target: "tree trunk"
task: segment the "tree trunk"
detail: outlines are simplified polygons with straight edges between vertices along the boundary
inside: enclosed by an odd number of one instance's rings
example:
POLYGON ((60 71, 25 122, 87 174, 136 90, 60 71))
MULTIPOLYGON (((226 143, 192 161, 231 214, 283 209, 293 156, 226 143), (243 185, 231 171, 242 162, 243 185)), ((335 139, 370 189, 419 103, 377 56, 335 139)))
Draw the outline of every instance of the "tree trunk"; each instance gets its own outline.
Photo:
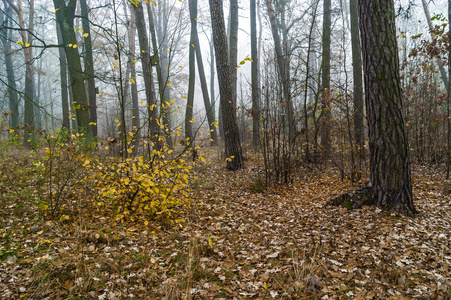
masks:
MULTIPOLYGON (((153 59, 152 64, 155 64, 156 68, 159 91, 160 101, 160 112, 162 116, 162 123, 164 126, 163 133, 166 137, 166 141, 170 146, 172 143, 170 133, 170 109, 167 104, 169 104, 169 90, 167 85, 169 77, 169 61, 165 52, 161 58, 159 49, 158 44, 160 44, 162 49, 168 49, 165 33, 161 31, 159 35, 161 40, 158 40, 155 24, 151 8, 150 2, 146 2, 147 12, 148 12, 149 26, 151 35, 153 52, 153 59)), ((164 25, 160 23, 166 24, 163 19, 159 21, 159 30, 163 30, 164 25)))
POLYGON ((260 99, 259 78, 259 72, 258 68, 259 64, 259 59, 257 49, 257 40, 256 17, 256 0, 250 0, 250 11, 251 45, 251 59, 253 60, 251 68, 252 92, 252 103, 253 135, 253 143, 254 147, 258 146, 260 142, 260 105, 261 97, 260 99))
POLYGON ((22 7, 22 1, 18 0, 17 5, 13 4, 11 0, 7 0, 8 3, 18 16, 19 25, 21 29, 20 33, 21 37, 24 54, 24 58, 26 67, 25 80, 25 90, 24 95, 25 99, 24 116, 24 123, 31 127, 29 127, 24 129, 24 144, 28 149, 30 146, 30 131, 34 125, 34 111, 33 98, 34 94, 33 73, 33 56, 32 51, 33 35, 32 35, 34 28, 34 0, 30 0, 29 5, 29 12, 28 27, 25 24, 22 7))
POLYGON ((364 148, 364 134, 363 111, 364 107, 363 102, 363 93, 362 70, 362 66, 361 51, 359 30, 358 9, 358 0, 350 0, 351 37, 352 50, 353 72, 354 94, 354 131, 357 153, 360 159, 358 160, 361 162, 364 156, 363 146, 364 148))
MULTIPOLYGON (((430 14, 428 8, 428 6, 426 0, 422 0, 422 4, 430 33, 432 41, 434 38, 433 31, 433 27, 430 14)), ((436 59, 438 64, 442 79, 446 90, 448 90, 449 83, 447 74, 443 64, 440 59, 436 59)))
POLYGON ((127 98, 129 94, 128 91, 129 87, 131 86, 132 118, 132 131, 134 135, 135 146, 137 146, 140 139, 140 124, 139 103, 137 86, 136 79, 136 68, 134 60, 135 54, 136 23, 136 19, 135 10, 131 8, 130 12, 130 16, 128 36, 129 48, 129 57, 127 63, 126 77, 128 77, 125 83, 124 92, 127 98))
POLYGON ((235 94, 231 97, 234 101, 234 106, 236 110, 237 104, 237 68, 236 70, 237 62, 237 55, 238 47, 237 49, 238 37, 238 0, 230 0, 229 17, 229 39, 228 43, 229 47, 229 59, 231 71, 232 92, 235 94))
MULTIPOLYGON (((66 55, 63 47, 58 47, 59 55, 60 74, 61 82, 61 95, 62 117, 62 127, 70 130, 69 102, 68 88, 67 77, 67 72, 66 55)), ((61 30, 59 24, 56 24, 58 44, 63 45, 61 30)))
POLYGON ((193 12, 195 9, 197 12, 197 0, 189 0, 189 6, 191 26, 190 38, 189 49, 189 74, 188 93, 186 109, 185 114, 185 139, 191 143, 194 137, 193 128, 193 107, 194 103, 195 83, 195 43, 195 32, 194 28, 196 25, 197 19, 196 21, 197 16, 193 12), (196 6, 196 8, 192 7, 196 6))
POLYGON ((158 147, 160 146, 155 143, 158 143, 158 137, 155 136, 158 116, 158 111, 156 99, 155 100, 153 89, 153 84, 149 44, 147 36, 146 24, 145 22, 142 1, 136 6, 132 5, 132 9, 135 10, 137 31, 138 33, 138 38, 140 49, 140 55, 144 80, 146 97, 147 102, 148 120, 148 129, 150 137, 154 142, 155 146, 158 147))
POLYGON ((407 215, 414 215, 416 211, 413 202, 410 167, 410 162, 408 154, 408 142, 405 125, 400 83, 398 50, 397 46, 394 7, 393 0, 359 0, 360 31, 362 39, 363 61, 367 115, 369 127, 370 171, 370 181, 373 199, 375 205, 382 208, 395 211, 407 215))
POLYGON ((291 100, 291 85, 289 65, 287 58, 283 53, 282 47, 278 31, 278 23, 277 25, 274 9, 271 0, 266 0, 266 4, 270 21, 273 39, 275 48, 276 56, 277 63, 282 83, 282 87, 284 96, 284 103, 283 103, 286 107, 288 123, 289 139, 291 141, 293 141, 295 137, 295 125, 293 104, 291 100))
MULTIPOLYGON (((11 43, 11 30, 5 29, 1 29, 0 39, 3 46, 3 51, 5 58, 6 71, 7 75, 8 83, 8 88, 9 108, 10 112, 9 116, 11 128, 16 129, 19 124, 19 99, 18 99, 16 83, 14 70, 12 58, 11 43)), ((9 25, 11 14, 11 10, 5 4, 6 19, 3 18, 4 14, 0 14, 0 24, 4 25, 5 27, 9 27, 9 25)))
POLYGON ((222 0, 209 0, 213 35, 213 40, 215 49, 216 63, 220 93, 220 103, 222 110, 224 128, 225 150, 227 162, 227 168, 230 170, 238 170, 244 167, 244 163, 238 129, 236 113, 233 103, 232 87, 227 39, 224 21, 223 8, 222 0))
POLYGON ((85 89, 83 72, 82 70, 80 57, 76 46, 77 42, 75 34, 73 21, 74 17, 75 1, 72 0, 67 7, 64 0, 53 0, 56 12, 56 17, 61 30, 70 78, 71 83, 70 85, 74 101, 74 105, 76 113, 78 132, 89 142, 93 141, 92 127, 90 118, 88 100, 85 89))
POLYGON ((88 82, 88 91, 90 112, 91 122, 93 123, 92 128, 93 136, 97 138, 97 107, 96 96, 95 79, 93 57, 92 42, 90 30, 89 17, 89 8, 87 4, 86 0, 80 0, 81 11, 82 17, 82 26, 84 33, 85 57, 84 62, 85 72, 85 76, 88 82))
POLYGON ((196 57, 200 80, 205 109, 209 126, 211 138, 214 141, 211 141, 211 145, 217 145, 218 141, 216 128, 215 125, 214 111, 211 105, 209 96, 205 72, 203 64, 202 54, 201 50, 201 46, 199 42, 196 17, 197 19, 197 0, 191 0, 189 5, 190 9, 191 23, 191 30, 193 31, 194 37, 193 43, 196 57))
POLYGON ((331 53, 330 49, 331 41, 331 0, 324 0, 323 15, 323 31, 322 44, 323 48, 322 55, 322 101, 321 105, 322 109, 321 136, 321 144, 323 152, 330 155, 331 147, 330 126, 331 118, 331 114, 330 81, 330 59, 331 53))

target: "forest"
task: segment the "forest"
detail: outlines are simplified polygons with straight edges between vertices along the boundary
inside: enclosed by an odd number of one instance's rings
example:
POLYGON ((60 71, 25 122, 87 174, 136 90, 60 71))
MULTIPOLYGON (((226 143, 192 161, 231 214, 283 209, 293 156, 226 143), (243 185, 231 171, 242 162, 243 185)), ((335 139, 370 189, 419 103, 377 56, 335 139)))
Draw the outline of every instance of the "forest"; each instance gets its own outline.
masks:
POLYGON ((451 50, 451 0, 100 0, 0 0, 0 299, 451 299, 451 50))

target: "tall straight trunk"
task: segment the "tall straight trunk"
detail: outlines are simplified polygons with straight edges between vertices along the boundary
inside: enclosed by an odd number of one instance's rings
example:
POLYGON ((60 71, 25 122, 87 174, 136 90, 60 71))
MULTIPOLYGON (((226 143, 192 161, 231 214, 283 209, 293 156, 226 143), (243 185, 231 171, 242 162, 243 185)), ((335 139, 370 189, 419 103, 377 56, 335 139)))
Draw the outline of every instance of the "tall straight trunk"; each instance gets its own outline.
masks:
POLYGON ((259 84, 260 86, 258 69, 259 63, 259 59, 257 49, 257 40, 256 17, 256 0, 250 0, 250 17, 251 39, 251 57, 253 61, 251 66, 252 96, 252 113, 253 125, 252 129, 253 135, 253 143, 254 147, 258 146, 260 142, 260 100, 261 102, 259 84))
POLYGON ((231 98, 234 100, 234 105, 236 109, 237 103, 237 68, 236 70, 237 62, 237 55, 238 47, 237 49, 238 37, 238 0, 230 0, 229 17, 229 39, 228 43, 229 47, 229 60, 231 69, 232 91, 235 95, 231 98))
MULTIPOLYGON (((11 128, 16 129, 19 124, 19 99, 17 94, 17 90, 12 58, 11 43, 10 39, 11 35, 11 30, 5 29, 0 30, 0 39, 2 43, 3 53, 5 57, 5 61, 7 77, 8 81, 8 88, 9 108, 10 112, 9 116, 10 124, 11 128)), ((5 6, 5 15, 0 13, 0 24, 6 27, 10 27, 11 8, 5 6), (3 17, 6 16, 6 18, 3 17)))
MULTIPOLYGON (((433 29, 434 29, 429 11, 427 1, 425 0, 421 0, 425 15, 428 25, 431 37, 431 39, 434 39, 433 29)), ((436 59, 438 64, 442 79, 446 90, 448 90, 449 85, 448 78, 444 65, 439 59, 436 59)))
POLYGON ((85 91, 83 71, 82 72, 81 62, 77 47, 73 46, 78 44, 75 35, 73 20, 74 20, 75 1, 72 0, 67 7, 64 0, 53 0, 56 12, 56 17, 60 27, 62 35, 66 57, 71 83, 71 89, 74 102, 74 106, 76 113, 78 131, 89 142, 93 141, 92 125, 90 125, 91 120, 90 119, 88 99, 85 91))
POLYGON ((364 107, 363 102, 363 92, 362 69, 361 49, 359 31, 358 8, 358 0, 350 0, 351 38, 352 50, 353 72, 354 94, 354 132, 357 151, 361 162, 364 155, 363 146, 364 148, 364 134, 363 111, 364 107))
MULTIPOLYGON (((61 88, 61 95, 62 117, 62 127, 69 130, 70 128, 69 104, 68 85, 67 78, 67 74, 66 55, 63 47, 58 47, 59 55, 60 74, 61 88)), ((57 22, 56 26, 57 30, 57 34, 58 44, 62 45, 63 43, 61 31, 59 24, 57 22)))
MULTIPOLYGON (((153 87, 152 68, 151 64, 149 42, 147 36, 146 24, 145 22, 142 1, 135 6, 133 4, 132 8, 135 12, 136 18, 136 24, 140 49, 140 55, 145 88, 146 94, 148 117, 148 126, 149 134, 154 143, 158 143, 158 137, 155 136, 158 116, 158 111, 156 98, 154 96, 153 87)), ((154 146, 159 147, 157 144, 154 146)))
POLYGON ((35 126, 38 128, 42 128, 41 106, 42 107, 43 106, 41 99, 41 86, 42 66, 43 60, 42 56, 39 60, 37 68, 37 82, 35 90, 34 104, 36 109, 35 110, 35 126))
MULTIPOLYGON (((164 126, 164 130, 163 134, 166 136, 166 140, 169 146, 172 142, 170 132, 170 108, 168 107, 169 101, 169 90, 167 86, 169 77, 169 62, 166 53, 161 57, 158 45, 158 38, 155 23, 153 16, 151 7, 150 2, 146 2, 147 9, 149 22, 149 27, 151 35, 153 52, 153 59, 152 63, 156 65, 157 77, 159 90, 161 115, 162 115, 162 123, 164 126)), ((162 18, 159 23, 159 30, 161 30, 159 35, 160 39, 160 44, 162 45, 162 49, 168 49, 165 35, 162 31, 162 27, 165 22, 164 18, 162 18)))
POLYGON ((213 39, 215 50, 217 72, 220 92, 220 104, 222 109, 224 128, 225 152, 227 160, 227 168, 230 170, 237 170, 244 168, 244 164, 237 122, 236 111, 233 104, 232 97, 233 98, 228 48, 227 43, 227 39, 224 21, 223 8, 222 0, 209 0, 211 20, 213 33, 213 39))
POLYGON ((91 122, 93 123, 92 128, 93 136, 97 138, 97 108, 96 93, 95 82, 94 65, 93 58, 92 41, 90 29, 89 16, 89 8, 87 4, 86 0, 80 0, 81 11, 82 19, 82 26, 84 33, 84 37, 85 57, 84 62, 85 72, 85 76, 88 82, 88 91, 89 107, 91 122))
POLYGON ((203 62, 201 50, 201 46, 199 42, 197 27, 197 0, 190 0, 190 4, 191 30, 193 31, 194 37, 193 43, 195 52, 201 85, 201 87, 207 119, 209 126, 211 138, 211 145, 217 145, 218 141, 216 128, 215 125, 214 111, 211 105, 209 96, 205 72, 203 62))
POLYGON ((323 151, 327 154, 329 154, 331 150, 331 143, 330 130, 331 114, 330 81, 330 58, 331 54, 330 50, 331 40, 331 0, 324 0, 323 15, 323 31, 322 44, 323 48, 322 57, 322 106, 321 139, 321 144, 323 151))
POLYGON ((274 42, 277 63, 281 79, 284 98, 284 104, 286 107, 288 123, 289 137, 290 141, 294 141, 295 135, 295 127, 294 112, 293 105, 291 97, 291 83, 290 76, 289 63, 286 61, 287 59, 283 52, 278 30, 280 29, 277 23, 273 6, 271 0, 266 0, 266 5, 270 22, 272 34, 274 42))
POLYGON ((25 147, 30 147, 30 129, 32 129, 34 125, 34 111, 33 98, 34 94, 33 73, 33 52, 32 54, 33 47, 31 47, 33 42, 34 20, 34 0, 29 0, 29 11, 28 26, 26 26, 22 7, 22 1, 18 0, 17 5, 16 5, 10 0, 6 0, 10 6, 17 14, 20 28, 21 40, 23 48, 25 64, 26 66, 24 99, 25 97, 24 118, 24 123, 31 127, 24 129, 24 143, 25 147))
POLYGON ((399 70, 399 63, 395 21, 394 5, 393 0, 359 0, 360 30, 361 34, 365 88, 365 99, 369 129, 370 167, 370 181, 372 193, 372 200, 376 206, 386 209, 393 210, 406 215, 414 215, 416 211, 413 201, 408 143, 405 124, 399 70))
MULTIPOLYGON (((140 138, 140 124, 139 103, 137 86, 136 81, 136 68, 133 57, 135 56, 135 49, 136 27, 136 19, 135 10, 131 9, 130 13, 129 34, 128 32, 129 48, 130 56, 127 63, 127 74, 131 77, 127 80, 126 85, 129 85, 130 79, 133 79, 133 83, 131 85, 132 116, 132 130, 135 134, 135 143, 136 145, 140 138)), ((127 94, 127 87, 125 90, 125 94, 127 94)))
POLYGON ((186 109, 185 114, 185 138, 191 143, 194 137, 193 128, 193 107, 194 103, 195 83, 195 48, 195 34, 194 27, 197 21, 195 18, 198 18, 192 13, 193 9, 193 5, 197 7, 197 0, 190 0, 189 3, 190 16, 191 26, 190 38, 189 47, 189 72, 188 93, 186 109))

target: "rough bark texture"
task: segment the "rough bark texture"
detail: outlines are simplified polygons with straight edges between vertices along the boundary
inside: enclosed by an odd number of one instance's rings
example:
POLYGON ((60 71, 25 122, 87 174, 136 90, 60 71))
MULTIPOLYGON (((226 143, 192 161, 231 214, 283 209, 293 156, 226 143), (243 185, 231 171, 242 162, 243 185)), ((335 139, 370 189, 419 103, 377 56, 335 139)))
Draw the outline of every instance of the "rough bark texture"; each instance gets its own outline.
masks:
POLYGON ((53 0, 56 12, 56 17, 61 30, 64 48, 65 50, 68 69, 69 70, 72 94, 76 113, 77 123, 78 130, 80 134, 84 134, 84 138, 88 141, 92 141, 93 136, 92 131, 92 126, 88 124, 91 122, 90 118, 88 100, 85 90, 83 71, 81 65, 80 57, 77 48, 69 45, 77 45, 73 22, 74 16, 75 1, 71 1, 67 7, 64 0, 53 0))
POLYGON ((88 97, 90 109, 90 114, 92 124, 93 122, 92 128, 93 136, 97 138, 97 124, 97 115, 96 91, 95 84, 95 79, 93 57, 92 42, 89 21, 89 8, 87 4, 86 0, 80 0, 81 11, 82 17, 82 25, 84 34, 89 34, 84 38, 85 56, 84 62, 85 72, 85 76, 88 82, 88 97))
POLYGON ((405 128, 400 83, 398 50, 397 46, 394 7, 393 0, 359 0, 359 11, 364 73, 367 116, 369 129, 370 167, 370 181, 375 205, 384 209, 393 210, 406 215, 414 215, 416 211, 413 201, 411 180, 410 163, 408 152, 408 142, 405 128))
POLYGON ((253 61, 251 66, 252 94, 252 104, 253 134, 253 143, 254 147, 258 146, 260 142, 260 104, 259 73, 258 67, 259 65, 259 59, 257 49, 257 40, 256 17, 256 0, 250 0, 250 17, 251 39, 251 57, 253 61))
POLYGON ((447 108, 447 148, 448 148, 447 171, 446 178, 449 179, 450 172, 451 158, 451 121, 450 117, 451 87, 451 20, 451 0, 448 0, 448 30, 449 28, 448 37, 449 42, 448 45, 448 88, 447 93, 448 91, 447 108))
POLYGON ((233 105, 233 99, 229 58, 227 43, 227 39, 224 21, 223 8, 222 0, 209 0, 213 35, 213 39, 215 50, 217 71, 220 93, 220 104, 222 109, 223 125, 224 126, 225 152, 227 159, 227 168, 231 170, 237 170, 244 168, 244 164, 237 123, 236 111, 233 105))
POLYGON ((331 120, 330 91, 330 59, 331 53, 330 49, 331 41, 331 0, 324 0, 323 15, 323 31, 322 44, 323 48, 322 53, 322 102, 321 131, 321 144, 322 148, 325 153, 330 153, 331 148, 330 125, 331 120))
POLYGON ((354 133, 358 154, 362 159, 364 155, 363 147, 364 145, 364 134, 363 111, 364 107, 363 102, 363 92, 362 69, 361 51, 359 30, 358 9, 358 0, 350 0, 351 37, 352 50, 353 72, 354 94, 353 102, 354 100, 354 133))

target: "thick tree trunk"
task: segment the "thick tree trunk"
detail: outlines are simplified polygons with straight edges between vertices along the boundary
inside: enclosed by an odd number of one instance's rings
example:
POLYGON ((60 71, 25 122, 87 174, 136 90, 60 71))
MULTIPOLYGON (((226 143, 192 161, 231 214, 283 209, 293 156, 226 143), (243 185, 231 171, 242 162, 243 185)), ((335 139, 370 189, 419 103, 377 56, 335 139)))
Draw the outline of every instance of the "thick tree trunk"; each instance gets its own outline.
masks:
POLYGON ((56 17, 61 30, 70 78, 71 84, 70 83, 76 113, 78 132, 89 142, 93 141, 92 127, 90 118, 88 100, 85 89, 83 71, 81 66, 81 62, 77 47, 76 48, 77 42, 75 34, 73 21, 74 15, 74 9, 75 1, 71 1, 67 7, 64 0, 53 0, 56 12, 56 17))
POLYGON ((361 33, 367 116, 369 127, 370 168, 370 181, 375 205, 384 209, 393 210, 406 215, 414 215, 416 211, 413 202, 410 167, 410 162, 408 154, 408 141, 405 128, 404 115, 400 83, 398 50, 397 46, 394 7, 393 0, 359 0, 360 29, 361 33))
POLYGON ((258 69, 259 63, 259 59, 257 49, 257 40, 256 17, 256 0, 250 0, 250 11, 251 45, 251 59, 253 60, 251 68, 252 92, 252 113, 253 125, 252 129, 253 135, 253 144, 256 148, 260 143, 260 100, 261 102, 260 93, 259 71, 258 69))
POLYGON ((214 43, 216 58, 216 62, 220 92, 220 103, 222 110, 224 128, 225 150, 227 161, 227 168, 231 170, 238 170, 244 167, 244 163, 238 129, 236 113, 233 103, 232 85, 231 78, 229 58, 227 43, 227 39, 224 21, 223 8, 222 0, 209 0, 214 43))
POLYGON ((96 96, 95 79, 93 58, 92 41, 89 22, 89 8, 87 4, 86 0, 80 0, 81 11, 82 17, 82 26, 84 33, 85 57, 84 62, 85 72, 85 76, 88 82, 88 91, 91 123, 93 123, 92 128, 93 136, 97 138, 97 107, 96 96))
POLYGON ((363 111, 364 107, 363 102, 363 92, 362 69, 361 51, 359 30, 358 9, 358 0, 350 0, 351 37, 352 50, 353 72, 354 94, 354 132, 356 145, 357 149, 356 149, 360 159, 358 160, 362 161, 364 154, 363 148, 364 146, 364 134, 363 111))
POLYGON ((448 180, 450 175, 451 155, 451 119, 450 112, 451 106, 450 108, 451 100, 451 0, 448 0, 448 31, 449 29, 448 36, 448 42, 449 40, 448 47, 448 79, 447 102, 447 157, 447 170, 446 177, 448 180))
POLYGON ((322 149, 326 154, 330 154, 331 148, 330 126, 331 118, 331 108, 330 85, 330 60, 331 52, 330 48, 331 42, 331 0, 324 0, 323 15, 323 29, 322 44, 323 48, 322 53, 322 88, 321 105, 322 109, 321 124, 321 143, 322 149))

